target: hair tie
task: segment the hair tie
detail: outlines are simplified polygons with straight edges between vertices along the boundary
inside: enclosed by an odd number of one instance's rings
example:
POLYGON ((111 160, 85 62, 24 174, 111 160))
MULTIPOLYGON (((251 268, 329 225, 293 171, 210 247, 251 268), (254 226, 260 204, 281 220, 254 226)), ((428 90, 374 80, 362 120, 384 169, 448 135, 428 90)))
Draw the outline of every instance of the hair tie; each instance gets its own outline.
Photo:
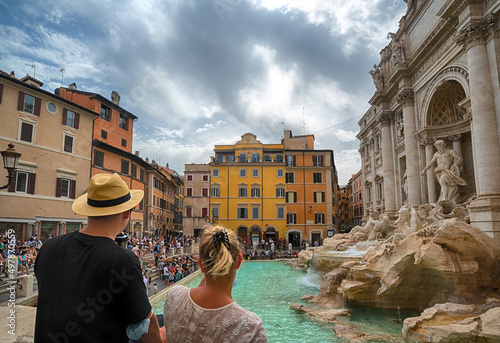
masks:
POLYGON ((224 228, 218 233, 215 231, 212 232, 213 242, 215 247, 218 253, 220 251, 221 243, 229 250, 230 250, 230 245, 229 238, 227 232, 225 228, 224 228))

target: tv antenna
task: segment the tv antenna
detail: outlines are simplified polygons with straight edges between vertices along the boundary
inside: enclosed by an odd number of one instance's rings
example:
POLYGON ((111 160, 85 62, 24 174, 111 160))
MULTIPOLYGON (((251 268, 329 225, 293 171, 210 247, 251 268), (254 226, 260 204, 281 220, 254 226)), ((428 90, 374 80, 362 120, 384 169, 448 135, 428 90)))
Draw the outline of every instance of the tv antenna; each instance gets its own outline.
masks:
POLYGON ((60 66, 61 78, 61 87, 63 86, 64 78, 65 68, 61 67, 60 66))
POLYGON ((43 75, 37 74, 36 71, 36 65, 34 63, 30 64, 31 63, 26 63, 24 64, 32 68, 33 70, 33 77, 36 78, 37 76, 37 75, 41 77, 43 77, 43 75))

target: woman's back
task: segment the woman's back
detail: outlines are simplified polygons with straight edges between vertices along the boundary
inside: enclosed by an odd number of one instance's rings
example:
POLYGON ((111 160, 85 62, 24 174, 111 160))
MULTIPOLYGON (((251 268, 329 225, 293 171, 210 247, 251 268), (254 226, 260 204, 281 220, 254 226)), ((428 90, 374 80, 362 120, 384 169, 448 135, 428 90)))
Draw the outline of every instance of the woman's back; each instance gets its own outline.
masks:
POLYGON ((257 315, 239 306, 236 302, 232 302, 222 307, 214 309, 203 308, 195 303, 190 296, 190 288, 178 285, 171 289, 168 293, 164 308, 164 314, 166 326, 167 340, 169 343, 192 342, 246 342, 267 342, 266 336, 262 321, 257 315))

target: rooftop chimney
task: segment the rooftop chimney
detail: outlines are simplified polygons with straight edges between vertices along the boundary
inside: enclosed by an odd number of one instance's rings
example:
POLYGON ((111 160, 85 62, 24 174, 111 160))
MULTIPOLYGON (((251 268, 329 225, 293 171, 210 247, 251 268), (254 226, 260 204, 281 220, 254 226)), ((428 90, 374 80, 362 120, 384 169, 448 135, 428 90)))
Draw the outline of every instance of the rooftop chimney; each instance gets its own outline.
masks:
POLYGON ((71 90, 77 90, 77 87, 76 82, 75 84, 74 82, 70 84, 68 88, 71 90))
POLYGON ((35 78, 28 75, 27 75, 21 79, 20 80, 20 81, 33 86, 39 88, 43 85, 43 82, 35 78))
POLYGON ((112 103, 116 105, 119 105, 120 100, 120 96, 118 92, 114 91, 112 91, 111 96, 112 103))
POLYGON ((140 153, 139 151, 135 151, 135 155, 139 157, 140 153))

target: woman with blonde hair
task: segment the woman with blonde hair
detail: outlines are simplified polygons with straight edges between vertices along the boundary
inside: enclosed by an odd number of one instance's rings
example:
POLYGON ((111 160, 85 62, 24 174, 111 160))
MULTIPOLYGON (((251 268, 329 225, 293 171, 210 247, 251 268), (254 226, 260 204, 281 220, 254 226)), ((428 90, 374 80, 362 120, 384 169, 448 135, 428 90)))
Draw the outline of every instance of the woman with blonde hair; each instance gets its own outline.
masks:
POLYGON ((242 260, 238 239, 232 231, 219 226, 208 226, 204 230, 200 238, 198 263, 204 276, 199 286, 195 288, 190 288, 180 285, 174 287, 168 292, 164 308, 164 316, 167 341, 171 343, 190 342, 267 342, 267 338, 262 321, 257 315, 243 308, 234 301, 231 294, 236 274, 236 270, 240 267, 242 260))

